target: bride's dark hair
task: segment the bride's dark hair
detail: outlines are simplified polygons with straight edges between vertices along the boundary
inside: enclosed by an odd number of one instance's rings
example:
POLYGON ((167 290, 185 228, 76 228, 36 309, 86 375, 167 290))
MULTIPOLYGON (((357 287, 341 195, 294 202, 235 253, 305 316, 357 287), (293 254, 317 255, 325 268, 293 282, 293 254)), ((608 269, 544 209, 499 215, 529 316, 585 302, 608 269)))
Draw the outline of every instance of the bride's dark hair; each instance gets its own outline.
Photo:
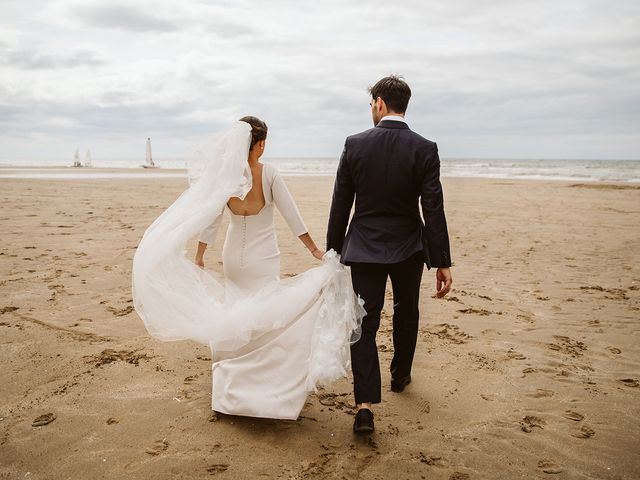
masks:
POLYGON ((262 140, 265 140, 267 136, 268 128, 265 122, 253 116, 245 116, 239 120, 247 123, 251 125, 252 129, 252 137, 251 142, 250 149, 253 148, 256 143, 262 140))

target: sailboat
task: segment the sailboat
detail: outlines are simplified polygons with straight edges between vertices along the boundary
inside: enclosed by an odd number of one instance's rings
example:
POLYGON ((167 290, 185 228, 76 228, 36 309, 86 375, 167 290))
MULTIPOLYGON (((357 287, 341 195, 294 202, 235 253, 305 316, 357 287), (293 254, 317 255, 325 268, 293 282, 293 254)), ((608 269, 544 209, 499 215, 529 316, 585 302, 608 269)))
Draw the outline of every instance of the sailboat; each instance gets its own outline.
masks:
POLYGON ((158 167, 154 162, 152 158, 152 155, 150 138, 147 138, 146 145, 146 163, 141 166, 144 168, 158 168, 158 167))
POLYGON ((85 156, 85 161, 84 166, 86 167, 90 167, 92 166, 92 162, 90 150, 88 149, 85 156))
POLYGON ((74 158, 73 167, 82 167, 82 163, 81 163, 79 154, 79 150, 77 147, 75 153, 74 158))

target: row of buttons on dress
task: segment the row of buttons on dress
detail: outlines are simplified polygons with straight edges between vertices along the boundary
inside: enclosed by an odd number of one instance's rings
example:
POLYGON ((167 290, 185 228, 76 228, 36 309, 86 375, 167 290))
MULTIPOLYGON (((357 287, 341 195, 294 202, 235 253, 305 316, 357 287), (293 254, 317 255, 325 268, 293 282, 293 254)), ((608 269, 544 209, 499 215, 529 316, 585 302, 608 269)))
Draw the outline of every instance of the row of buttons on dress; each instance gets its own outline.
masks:
POLYGON ((244 257, 246 241, 246 216, 243 216, 243 223, 242 238, 242 242, 240 256, 240 267, 244 269, 244 257))

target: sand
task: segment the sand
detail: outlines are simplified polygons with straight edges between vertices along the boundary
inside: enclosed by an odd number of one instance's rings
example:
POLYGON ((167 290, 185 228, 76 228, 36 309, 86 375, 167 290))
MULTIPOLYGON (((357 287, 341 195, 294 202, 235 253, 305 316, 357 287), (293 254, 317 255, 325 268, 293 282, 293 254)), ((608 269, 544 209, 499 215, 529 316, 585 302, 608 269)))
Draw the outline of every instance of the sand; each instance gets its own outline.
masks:
MULTIPOLYGON (((434 270, 424 272, 421 302, 421 326, 411 385, 401 394, 389 392, 391 294, 389 290, 378 341, 383 371, 383 403, 376 408, 376 433, 360 438, 351 433, 354 409, 350 379, 344 379, 309 397, 299 421, 283 421, 215 415, 211 410, 211 367, 208 348, 190 342, 162 343, 150 337, 132 307, 130 277, 132 256, 144 230, 184 189, 186 181, 177 178, 67 180, 1 179, 0 313, 0 478, 75 479, 307 478, 430 479, 559 478, 640 479, 640 189, 636 186, 578 185, 562 182, 453 179, 443 180, 452 247, 454 289, 444 301, 434 298, 434 270)), ((332 178, 292 177, 286 179, 316 242, 324 244, 332 178)), ((283 274, 297 274, 317 263, 277 217, 283 274)), ((216 249, 206 255, 207 264, 219 269, 221 234, 216 249)))

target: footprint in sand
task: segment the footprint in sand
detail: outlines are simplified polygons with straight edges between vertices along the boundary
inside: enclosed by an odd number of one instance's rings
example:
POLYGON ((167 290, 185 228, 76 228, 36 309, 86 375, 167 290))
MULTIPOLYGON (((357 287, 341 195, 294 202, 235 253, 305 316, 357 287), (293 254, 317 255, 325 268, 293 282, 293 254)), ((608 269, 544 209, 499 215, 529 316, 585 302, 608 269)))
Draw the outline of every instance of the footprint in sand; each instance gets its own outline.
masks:
POLYGON ((224 472, 229 468, 229 464, 213 464, 206 467, 206 471, 211 475, 213 475, 224 472))
POLYGON ((13 312, 19 309, 19 307, 10 306, 7 306, 0 308, 0 314, 3 314, 13 312))
POLYGON ((466 473, 458 472, 456 471, 450 475, 449 480, 470 480, 470 475, 466 473))
POLYGON ((470 307, 468 308, 456 310, 459 312, 465 314, 476 314, 482 316, 487 316, 492 314, 493 313, 500 315, 503 313, 501 312, 494 312, 481 308, 476 308, 470 307))
POLYGON ((422 399, 417 402, 416 401, 415 407, 416 409, 419 413, 426 414, 430 413, 430 403, 426 400, 422 399))
POLYGON ((318 400, 321 405, 328 406, 332 407, 336 405, 336 399, 337 395, 334 393, 320 393, 317 395, 318 399, 318 400))
POLYGON ((626 379, 619 379, 618 381, 622 383, 624 385, 629 387, 636 388, 640 386, 640 382, 636 379, 628 378, 624 378, 626 379))
POLYGON ((575 358, 583 355, 583 353, 587 348, 584 343, 570 338, 571 337, 555 335, 553 336, 557 343, 552 343, 547 345, 549 349, 560 352, 575 358))
POLYGON ((571 434, 574 437, 579 438, 583 438, 585 439, 590 438, 595 435, 595 431, 590 427, 586 425, 583 425, 579 430, 571 434))
POLYGON ((452 325, 445 323, 437 324, 427 329, 427 332, 440 338, 458 344, 462 344, 466 343, 468 339, 473 338, 465 332, 459 330, 461 329, 456 325, 452 325))
POLYGON ((56 419, 56 415, 53 413, 47 413, 40 416, 39 416, 33 420, 32 425, 34 427, 38 427, 47 425, 52 422, 56 419))
POLYGON ((538 468, 542 470, 544 473, 549 474, 558 474, 562 472, 562 468, 555 463, 551 461, 547 460, 540 460, 538 463, 538 468))
POLYGON ((119 309, 109 306, 106 309, 110 312, 115 316, 124 316, 129 314, 133 312, 134 311, 134 307, 132 306, 128 306, 122 309, 119 309))
POLYGON ((520 423, 521 430, 529 434, 534 428, 538 428, 543 429, 543 425, 546 425, 546 422, 542 419, 538 417, 534 416, 525 416, 520 423))
POLYGON ((350 393, 341 393, 337 394, 333 393, 321 393, 317 395, 319 403, 324 406, 331 407, 328 409, 332 410, 334 408, 350 415, 355 415, 357 409, 356 405, 340 399, 339 397, 348 397, 350 393))
POLYGON ((516 314, 516 318, 521 319, 529 323, 533 323, 535 322, 533 314, 529 313, 525 313, 527 314, 516 314))
POLYGON ((146 451, 147 454, 154 456, 156 456, 165 451, 168 449, 169 443, 166 439, 161 440, 157 440, 152 447, 148 448, 146 451))
POLYGON ((575 421, 581 421, 584 419, 584 415, 581 414, 573 411, 568 410, 562 415, 566 418, 575 421))
POLYGON ((398 436, 400 432, 398 427, 394 425, 390 424, 388 424, 387 427, 387 432, 392 435, 398 436))
POLYGON ((593 286, 581 286, 580 289, 584 291, 597 291, 606 293, 605 298, 615 300, 628 300, 629 298, 626 294, 626 290, 621 288, 604 288, 598 285, 593 286))
POLYGON ((469 351, 468 355, 472 361, 476 369, 483 369, 491 371, 497 371, 498 369, 497 364, 495 360, 482 353, 470 352, 469 351))
POLYGON ((527 358, 527 357, 520 353, 510 348, 507 352, 506 354, 508 358, 516 360, 523 360, 527 358))
POLYGON ((606 348, 609 352, 613 354, 618 355, 622 353, 621 349, 617 348, 618 347, 614 347, 608 346, 610 347, 606 347, 606 348))
POLYGON ((107 419, 106 422, 107 425, 111 425, 119 423, 119 422, 116 418, 112 417, 111 417, 107 419))
POLYGON ((537 389, 536 391, 531 393, 527 394, 528 397, 537 398, 553 397, 555 394, 555 392, 550 390, 544 389, 537 389))
POLYGON ((83 356, 91 363, 96 362, 94 367, 99 367, 103 365, 121 360, 134 365, 138 366, 141 359, 149 360, 151 357, 146 354, 135 351, 123 350, 118 351, 113 349, 105 349, 98 354, 83 356))
POLYGON ((420 452, 418 458, 420 462, 430 466, 444 466, 444 461, 441 457, 437 456, 427 455, 422 452, 420 452))
POLYGON ((223 447, 221 443, 215 443, 210 447, 209 452, 210 453, 212 454, 220 451, 224 448, 223 447))

